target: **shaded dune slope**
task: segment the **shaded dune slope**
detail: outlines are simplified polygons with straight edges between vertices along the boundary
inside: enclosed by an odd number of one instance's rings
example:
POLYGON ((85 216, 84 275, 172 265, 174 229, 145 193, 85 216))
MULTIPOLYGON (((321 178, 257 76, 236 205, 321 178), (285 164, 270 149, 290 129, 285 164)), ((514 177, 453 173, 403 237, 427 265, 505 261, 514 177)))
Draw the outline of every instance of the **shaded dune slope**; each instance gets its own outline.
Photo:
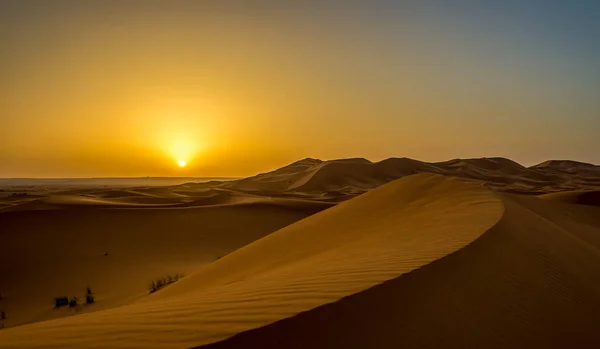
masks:
MULTIPOLYGON (((456 251, 470 243, 499 221, 504 211, 503 205, 495 195, 477 182, 435 175, 418 175, 403 178, 295 223, 250 244, 202 268, 169 287, 130 305, 99 312, 12 328, 0 332, 0 347, 44 347, 79 348, 83 347, 112 348, 140 347, 149 348, 187 348, 223 340, 240 332, 267 325, 309 310, 329 303, 338 304, 342 298, 358 293, 421 267, 456 251)), ((325 328, 336 324, 318 322, 325 328)))
POLYGON ((82 311, 95 311, 122 305, 147 295, 150 281, 162 276, 180 273, 187 274, 215 259, 322 209, 313 205, 253 205, 219 206, 183 209, 75 209, 27 211, 0 213, 0 295, 0 309, 6 312, 7 320, 3 322, 6 327, 72 315, 82 311), (87 286, 93 289, 97 303, 81 309, 53 309, 53 298, 59 296, 76 296, 83 302, 87 286))
POLYGON ((204 348, 599 348, 600 333, 596 327, 600 318, 600 267, 600 209, 503 194, 502 200, 506 209, 502 219, 481 237, 465 248, 415 271, 341 300, 255 330, 243 333, 204 348))
POLYGON ((600 206, 600 190, 593 190, 591 191, 571 191, 555 193, 541 195, 540 198, 548 200, 562 201, 563 202, 582 205, 600 206))

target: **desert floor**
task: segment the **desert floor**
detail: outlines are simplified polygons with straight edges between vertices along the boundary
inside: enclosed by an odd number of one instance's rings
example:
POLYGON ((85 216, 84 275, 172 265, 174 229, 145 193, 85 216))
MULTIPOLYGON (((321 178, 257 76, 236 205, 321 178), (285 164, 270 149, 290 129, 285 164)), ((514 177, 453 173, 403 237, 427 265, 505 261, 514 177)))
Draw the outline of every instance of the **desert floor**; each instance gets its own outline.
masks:
POLYGON ((56 185, 0 183, 0 309, 5 315, 0 332, 0 348, 469 348, 600 348, 600 217, 600 166, 569 161, 550 161, 527 168, 504 158, 460 159, 432 164, 399 157, 374 163, 364 159, 321 160, 305 159, 273 171, 238 180, 159 186, 56 185), (183 277, 151 294, 151 281, 175 275, 183 277), (77 298, 77 305, 54 308, 54 298, 64 296, 77 298), (91 288, 95 303, 85 304, 87 288, 91 288))

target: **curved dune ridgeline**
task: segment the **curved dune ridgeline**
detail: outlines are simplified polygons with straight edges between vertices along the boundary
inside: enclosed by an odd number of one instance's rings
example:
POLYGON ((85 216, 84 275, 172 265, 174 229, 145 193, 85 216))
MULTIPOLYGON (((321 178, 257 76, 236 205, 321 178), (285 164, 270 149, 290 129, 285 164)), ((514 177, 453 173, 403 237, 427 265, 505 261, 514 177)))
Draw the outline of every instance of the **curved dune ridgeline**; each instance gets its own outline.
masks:
MULTIPOLYGON (((81 315, 6 329, 0 332, 0 348, 58 347, 63 348, 93 347, 98 348, 189 348, 225 340, 218 345, 238 344, 244 347, 257 343, 277 347, 308 347, 331 343, 321 335, 329 328, 333 331, 343 330, 348 343, 358 336, 357 343, 369 343, 373 327, 379 327, 377 318, 356 312, 343 315, 348 318, 319 318, 322 310, 343 307, 354 299, 370 299, 374 308, 388 306, 393 310, 398 298, 368 298, 364 296, 390 284, 425 272, 473 248, 463 249, 495 225, 503 216, 504 206, 498 197, 478 182, 430 174, 421 174, 400 179, 283 228, 199 269, 166 288, 126 306, 81 315), (269 341, 272 329, 283 325, 305 337, 300 339, 292 335, 277 338, 291 342, 269 341), (353 320, 367 327, 345 327, 334 322, 350 324, 353 320), (312 334, 302 332, 310 327, 321 327, 312 334), (306 316, 318 316, 305 323, 306 316), (227 339, 239 333, 255 329, 235 337, 227 339)), ((453 294, 444 294, 442 289, 420 289, 419 295, 435 294, 451 303, 453 294)), ((436 309, 425 303, 422 313, 423 318, 436 319, 436 309)), ((397 316, 407 322, 412 314, 405 309, 398 311, 397 316)), ((378 347, 382 339, 364 347, 378 347)), ((415 302, 413 312, 418 313, 415 302)))
POLYGON ((417 270, 341 300, 255 330, 244 333, 205 348, 479 348, 597 348, 600 343, 600 333, 596 327, 600 318, 600 267, 600 210, 596 208, 556 203, 505 194, 501 196, 506 211, 502 219, 482 236, 467 247, 417 270))

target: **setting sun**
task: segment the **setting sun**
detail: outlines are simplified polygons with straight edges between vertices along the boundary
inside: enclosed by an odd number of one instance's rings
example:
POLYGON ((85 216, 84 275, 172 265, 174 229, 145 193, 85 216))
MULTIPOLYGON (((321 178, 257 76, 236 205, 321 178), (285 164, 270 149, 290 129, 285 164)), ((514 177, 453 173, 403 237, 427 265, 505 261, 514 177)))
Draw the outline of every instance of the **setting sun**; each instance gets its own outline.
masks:
POLYGON ((197 157, 199 149, 198 148, 197 142, 191 140, 191 137, 184 137, 182 134, 177 135, 178 140, 164 143, 169 145, 166 148, 166 152, 168 157, 169 157, 176 163, 178 167, 183 168, 187 166, 193 159, 197 157))

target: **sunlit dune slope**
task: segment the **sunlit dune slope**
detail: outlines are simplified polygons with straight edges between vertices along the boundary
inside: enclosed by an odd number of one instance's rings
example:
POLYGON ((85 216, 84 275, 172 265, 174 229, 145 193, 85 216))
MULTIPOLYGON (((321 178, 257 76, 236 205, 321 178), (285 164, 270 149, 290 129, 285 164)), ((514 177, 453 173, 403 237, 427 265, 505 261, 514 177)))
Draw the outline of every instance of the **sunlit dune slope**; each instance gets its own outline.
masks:
POLYGON ((295 205, 287 204, 273 203, 178 209, 147 208, 123 209, 78 208, 0 213, 0 309, 6 312, 5 327, 71 315, 81 312, 95 311, 125 304, 147 295, 150 282, 159 277, 181 273, 186 274, 236 249, 324 208, 306 203, 295 205), (83 303, 87 286, 91 287, 97 300, 95 304, 74 309, 53 309, 54 296, 76 296, 83 303))
MULTIPOLYGON (((293 224, 254 242, 202 268, 174 284, 133 304, 108 310, 8 329, 0 332, 0 347, 20 348, 43 347, 80 348, 84 347, 105 348, 187 348, 222 340, 246 330, 257 328, 320 306, 360 292, 414 270, 446 256, 469 244, 499 221, 505 209, 498 198, 478 182, 427 174, 405 177, 293 224)), ((314 323, 324 328, 336 325, 318 321, 314 323)), ((347 335, 363 329, 349 327, 347 335)))
POLYGON ((501 198, 506 209, 502 219, 481 237, 463 249, 415 271, 338 301, 206 347, 212 348, 600 348, 600 333, 598 329, 600 306, 600 209, 596 208, 502 194, 501 198))

